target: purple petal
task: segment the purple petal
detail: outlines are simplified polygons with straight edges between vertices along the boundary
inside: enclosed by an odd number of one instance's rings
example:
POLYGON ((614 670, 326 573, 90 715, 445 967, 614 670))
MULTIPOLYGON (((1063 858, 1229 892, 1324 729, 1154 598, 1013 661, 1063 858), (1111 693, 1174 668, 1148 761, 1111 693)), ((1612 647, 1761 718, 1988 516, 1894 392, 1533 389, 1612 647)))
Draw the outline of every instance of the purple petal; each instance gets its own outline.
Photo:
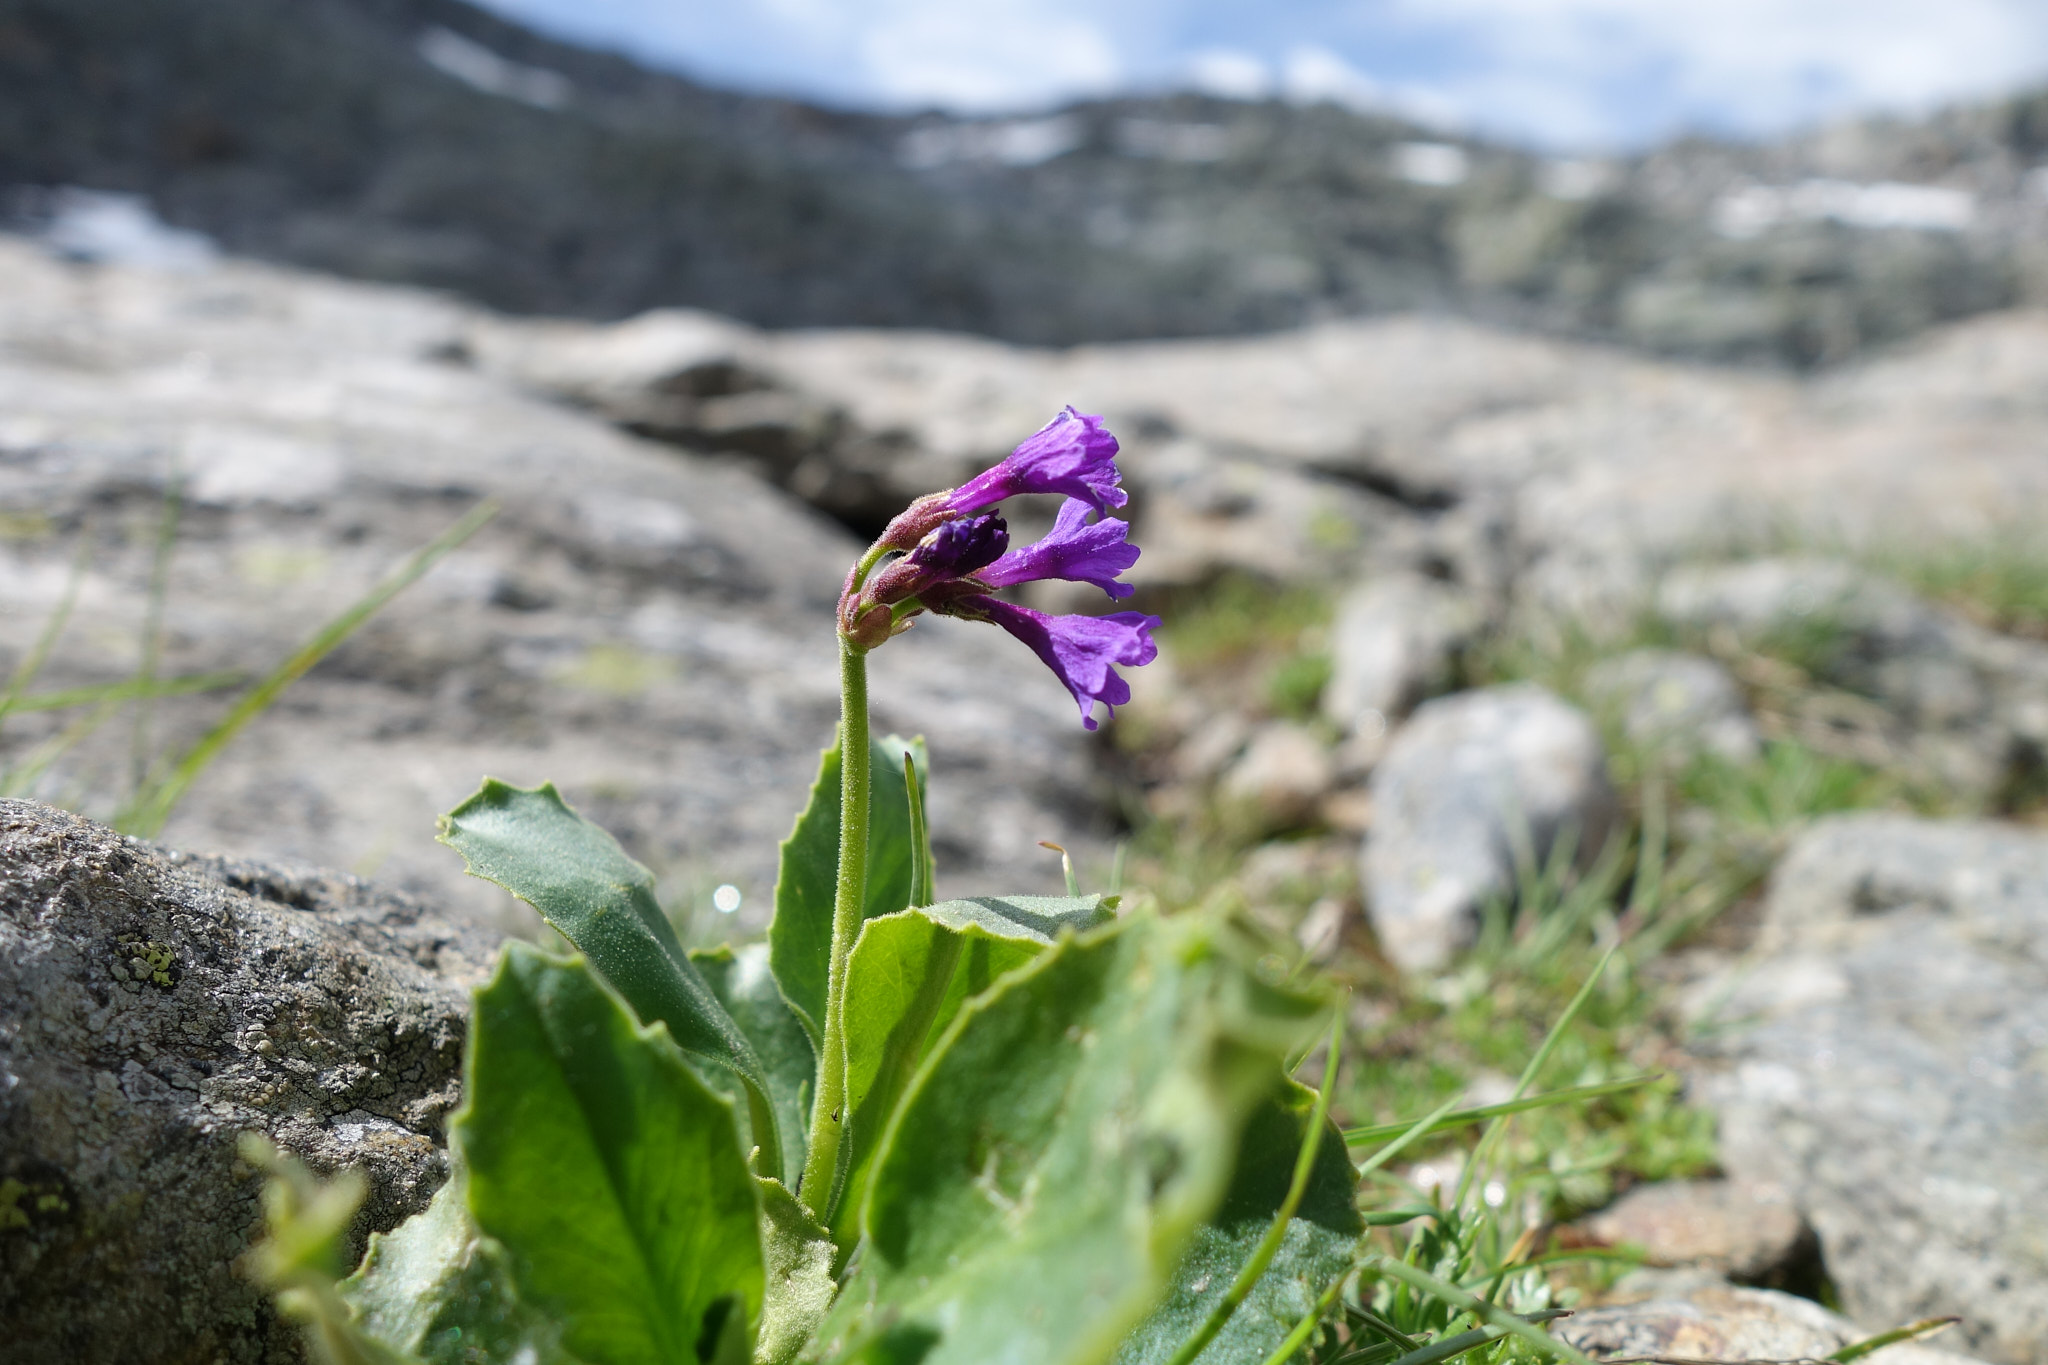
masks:
POLYGON ((955 514, 979 511, 1014 495, 1033 493, 1063 493, 1086 502, 1102 515, 1128 502, 1114 460, 1119 448, 1116 438, 1103 427, 1100 416, 1080 414, 1070 405, 1043 428, 1020 444, 1001 462, 953 491, 946 505, 955 514))
POLYGON ((1158 651, 1150 633, 1160 625, 1160 618, 1136 612, 1121 612, 1100 616, 1072 615, 1053 616, 988 597, 976 597, 956 605, 955 612, 996 623, 1032 649, 1071 692, 1080 706, 1083 725, 1091 731, 1098 727, 1091 711, 1098 700, 1111 708, 1130 701, 1129 687, 1111 665, 1139 666, 1154 660, 1158 651))
POLYGON ((1089 523, 1090 504, 1072 497, 1063 504, 1049 534, 1033 545, 1012 549, 976 576, 991 587, 1002 587, 1051 578, 1096 584, 1113 598, 1129 597, 1135 588, 1116 579, 1120 573, 1132 567, 1141 554, 1138 548, 1127 543, 1128 523, 1110 517, 1089 523))

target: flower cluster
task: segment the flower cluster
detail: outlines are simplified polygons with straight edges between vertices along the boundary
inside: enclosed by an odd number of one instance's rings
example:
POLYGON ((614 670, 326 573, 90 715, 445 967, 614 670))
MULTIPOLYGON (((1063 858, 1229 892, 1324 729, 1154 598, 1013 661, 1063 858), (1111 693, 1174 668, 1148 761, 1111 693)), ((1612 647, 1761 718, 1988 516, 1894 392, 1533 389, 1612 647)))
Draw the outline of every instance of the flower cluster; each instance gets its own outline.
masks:
POLYGON ((1052 615, 1005 602, 992 594, 1001 589, 1050 578, 1095 584, 1115 600, 1135 591, 1118 577, 1136 562, 1140 551, 1127 540, 1129 525, 1108 513, 1128 502, 1114 461, 1119 445, 1098 418, 1067 408, 995 466, 956 488, 919 499, 895 519, 849 576, 839 607, 841 634, 855 650, 870 650, 906 628, 922 611, 996 624, 1030 647, 1075 696, 1086 728, 1095 730, 1094 703, 1115 707, 1130 700, 1129 688, 1114 667, 1148 664, 1158 653, 1151 634, 1159 618, 1131 611, 1101 615, 1052 615), (1011 495, 1065 493, 1053 530, 1035 544, 1013 548, 998 504, 1011 495), (898 557, 875 568, 891 552, 898 557))

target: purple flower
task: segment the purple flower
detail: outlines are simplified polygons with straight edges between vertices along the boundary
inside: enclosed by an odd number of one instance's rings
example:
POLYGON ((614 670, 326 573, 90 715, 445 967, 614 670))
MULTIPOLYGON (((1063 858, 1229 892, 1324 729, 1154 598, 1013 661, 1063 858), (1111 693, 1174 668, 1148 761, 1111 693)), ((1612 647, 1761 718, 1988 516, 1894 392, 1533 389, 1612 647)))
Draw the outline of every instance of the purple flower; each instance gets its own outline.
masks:
POLYGON ((1114 460, 1119 448, 1117 440, 1103 427, 1100 416, 1080 414, 1070 405, 1043 428, 1020 444, 1000 463, 945 495, 945 510, 954 515, 979 511, 1017 494, 1062 493, 1084 501, 1103 514, 1128 502, 1114 460))
POLYGON ((963 577, 982 569, 1002 557, 1009 544, 1007 523, 1000 513, 989 514, 946 522, 927 535, 906 558, 925 576, 933 578, 963 577))
POLYGON ((1102 616, 1070 615, 1053 616, 986 596, 971 596, 934 608, 944 614, 996 623, 1031 648, 1071 692, 1080 706, 1083 724, 1089 731, 1098 728, 1092 709, 1098 700, 1110 708, 1130 702, 1130 689, 1112 665, 1140 666, 1154 660, 1158 650, 1150 633, 1160 625, 1160 618, 1136 612, 1120 612, 1102 616))
POLYGON ((1030 546, 1013 549, 975 575, 981 583, 998 588, 1051 578, 1096 584, 1114 599, 1128 597, 1135 591, 1131 585, 1117 581, 1117 575, 1133 566, 1139 557, 1140 549, 1127 543, 1128 523, 1110 517, 1089 523, 1090 505, 1079 498, 1069 498, 1061 507, 1051 532, 1030 546))

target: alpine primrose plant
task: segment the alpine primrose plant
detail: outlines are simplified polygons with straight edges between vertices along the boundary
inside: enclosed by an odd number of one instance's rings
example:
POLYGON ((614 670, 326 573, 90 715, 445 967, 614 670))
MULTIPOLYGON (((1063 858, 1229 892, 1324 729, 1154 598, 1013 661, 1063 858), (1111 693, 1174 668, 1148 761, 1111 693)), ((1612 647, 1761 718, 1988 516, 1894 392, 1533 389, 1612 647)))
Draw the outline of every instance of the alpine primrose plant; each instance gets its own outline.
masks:
MULTIPOLYGON (((1338 1035, 1333 1028, 1320 1094, 1290 1079, 1336 1005, 1225 920, 1119 911, 1114 895, 992 896, 933 903, 922 742, 869 737, 866 657, 925 613, 999 625, 1033 650, 1077 699, 1084 724, 1130 697, 1118 670, 1152 660, 1154 616, 1051 616, 1001 600, 999 590, 1050 577, 1095 584, 1116 599, 1133 564, 1113 436, 1070 407, 988 472, 909 506, 852 568, 838 609, 843 716, 807 805, 784 844, 767 943, 686 953, 653 896, 653 877, 546 785, 527 791, 491 781, 442 819, 442 836, 483 876, 532 904, 577 952, 564 958, 515 941, 475 997, 462 1104, 450 1124, 451 1177, 425 1212, 371 1242, 357 1272, 337 1285, 323 1266, 355 1207, 341 1185, 322 1191, 258 1143, 249 1155, 273 1168, 270 1239, 249 1263, 328 1361, 400 1365, 766 1365, 795 1360, 903 1365, 1257 1362, 1290 1359, 1372 1255, 1356 1203, 1360 1177, 1327 1113, 1338 1035), (999 503, 1033 492, 1068 496, 1045 539, 1013 549, 999 503)), ((1435 1362, 1514 1333, 1560 1351, 1525 1320, 1475 1300, 1467 1337, 1425 1348, 1403 1335, 1372 1358, 1435 1362)))

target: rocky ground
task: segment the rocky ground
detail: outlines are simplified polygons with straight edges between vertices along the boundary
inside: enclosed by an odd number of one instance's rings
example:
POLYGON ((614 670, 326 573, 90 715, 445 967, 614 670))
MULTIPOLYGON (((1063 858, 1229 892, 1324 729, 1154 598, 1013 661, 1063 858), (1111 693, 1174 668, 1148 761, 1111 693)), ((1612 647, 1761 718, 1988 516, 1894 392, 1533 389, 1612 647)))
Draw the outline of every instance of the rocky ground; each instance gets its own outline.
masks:
MULTIPOLYGON (((1058 867, 1033 841, 1069 842, 1094 880, 1124 839, 1131 894, 1236 908, 1358 988, 1352 1121, 1403 1117, 1450 1093, 1496 1098, 1605 942, 1628 941, 1615 980, 1544 1084, 1671 1068, 1681 1088, 1529 1131, 1531 1216, 1582 1246, 1637 1246, 1653 1268, 1581 1284, 1612 1304, 1572 1328, 1604 1352, 1794 1359, 1930 1314, 1964 1318, 1939 1344, 2009 1365, 2048 1361, 2042 920, 2048 919, 2048 836, 2038 831, 2048 719, 2048 553, 2031 535, 2048 503, 2048 316, 1996 313, 1811 381, 1724 372, 1432 319, 1334 323, 1258 339, 1030 350, 940 334, 766 333, 703 314, 659 313, 613 327, 508 319, 435 297, 230 262, 179 274, 81 266, 0 241, 1 663, 28 659, 75 580, 77 604, 29 694, 132 680, 161 624, 159 676, 264 669, 479 498, 499 500, 499 518, 305 678, 211 767, 162 832, 169 847, 358 871, 429 903, 455 936, 518 921, 432 841, 432 820, 483 775, 555 781, 662 873, 671 911, 701 940, 762 924, 774 855, 832 723, 830 603, 862 529, 996 457, 1065 401, 1105 413, 1125 442, 1142 604, 1165 615, 1165 652, 1118 723, 1088 741, 1056 683, 996 633, 932 621, 876 657, 880 722, 928 734, 946 886, 1053 888, 1058 867), (744 893, 736 921, 708 908, 722 882, 744 893)), ((229 1180, 208 1102, 256 1103, 265 1010, 228 1004, 187 1060, 154 1068, 138 999, 174 1011, 203 972, 155 982, 149 944, 234 978, 235 915, 328 936, 354 923, 321 895, 233 897, 143 848, 24 804, 10 807, 4 1004, 6 1179, 80 1201, 82 1219, 155 1188, 53 1118, 92 1087, 97 1124, 162 1123, 229 1180)), ((0 753, 10 790, 107 819, 228 704, 213 691, 133 705, 16 710, 0 753)), ((269 1127, 322 1162, 346 1123, 432 1144, 427 1099, 342 1076, 278 1086, 269 1127)), ((410 947, 411 959, 422 1001, 446 992, 410 947)))

